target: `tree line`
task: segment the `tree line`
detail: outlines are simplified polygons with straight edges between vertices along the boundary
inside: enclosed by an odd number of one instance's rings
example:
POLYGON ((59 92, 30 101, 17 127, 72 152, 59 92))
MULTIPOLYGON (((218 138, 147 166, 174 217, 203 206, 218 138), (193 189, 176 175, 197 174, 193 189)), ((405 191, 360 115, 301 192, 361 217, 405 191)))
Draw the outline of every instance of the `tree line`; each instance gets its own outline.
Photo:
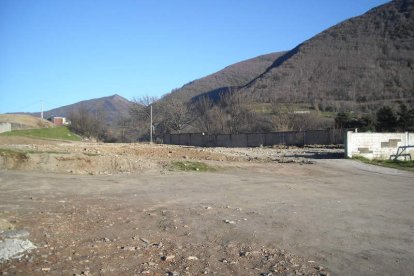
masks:
POLYGON ((335 118, 335 126, 338 128, 357 128, 361 131, 394 132, 414 131, 414 108, 409 109, 405 104, 401 103, 400 104, 397 110, 389 106, 384 106, 378 109, 376 113, 370 114, 357 114, 349 112, 339 112, 335 118))
POLYGON ((216 97, 201 97, 188 101, 180 100, 179 96, 168 94, 160 99, 147 96, 134 99, 129 111, 129 116, 121 119, 112 127, 105 126, 102 121, 103 114, 96 113, 92 114, 85 109, 78 110, 70 115, 71 124, 70 129, 74 132, 87 137, 93 137, 104 142, 132 142, 149 140, 150 132, 150 109, 153 109, 152 124, 153 136, 155 140, 160 139, 167 133, 197 133, 216 134, 261 133, 276 131, 299 131, 317 129, 340 128, 357 128, 361 131, 380 131, 384 132, 403 131, 414 131, 414 110, 401 103, 397 110, 391 107, 383 106, 374 113, 366 113, 340 112, 333 117, 326 116, 316 108, 301 109, 293 104, 281 103, 275 100, 265 104, 256 102, 248 94, 229 91, 216 97))

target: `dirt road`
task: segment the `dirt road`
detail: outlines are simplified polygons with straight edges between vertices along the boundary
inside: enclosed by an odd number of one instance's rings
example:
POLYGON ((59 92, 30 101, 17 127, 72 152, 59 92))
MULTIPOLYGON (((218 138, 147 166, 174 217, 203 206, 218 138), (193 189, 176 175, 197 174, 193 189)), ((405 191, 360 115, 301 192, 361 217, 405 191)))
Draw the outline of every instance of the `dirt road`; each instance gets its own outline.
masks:
POLYGON ((17 229, 26 229, 30 234, 29 238, 39 248, 19 259, 0 264, 0 271, 10 274, 34 274, 71 275, 75 274, 110 275, 194 275, 205 274, 228 275, 319 275, 414 275, 414 174, 366 165, 353 160, 327 160, 314 160, 315 164, 264 162, 252 162, 212 172, 155 172, 125 175, 78 175, 7 171, 0 171, 0 217, 14 224, 17 229))

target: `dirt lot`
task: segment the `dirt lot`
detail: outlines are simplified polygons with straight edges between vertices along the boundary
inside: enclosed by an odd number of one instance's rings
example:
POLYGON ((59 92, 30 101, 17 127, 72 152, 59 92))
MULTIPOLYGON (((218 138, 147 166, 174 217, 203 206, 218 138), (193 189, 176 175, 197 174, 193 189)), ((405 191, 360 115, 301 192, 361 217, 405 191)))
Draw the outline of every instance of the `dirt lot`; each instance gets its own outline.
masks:
POLYGON ((152 145, 115 145, 72 143, 13 143, 3 140, 0 147, 25 152, 27 156, 18 162, 11 156, 3 156, 0 166, 7 169, 0 170, 0 228, 12 227, 30 232, 28 238, 37 248, 15 259, 0 263, 0 270, 3 274, 98 275, 316 275, 413 275, 414 268, 414 174, 385 168, 369 166, 355 161, 334 158, 339 157, 342 150, 317 148, 211 149, 152 145), (168 163, 176 161, 200 160, 215 168, 212 172, 186 172, 170 171, 168 163))

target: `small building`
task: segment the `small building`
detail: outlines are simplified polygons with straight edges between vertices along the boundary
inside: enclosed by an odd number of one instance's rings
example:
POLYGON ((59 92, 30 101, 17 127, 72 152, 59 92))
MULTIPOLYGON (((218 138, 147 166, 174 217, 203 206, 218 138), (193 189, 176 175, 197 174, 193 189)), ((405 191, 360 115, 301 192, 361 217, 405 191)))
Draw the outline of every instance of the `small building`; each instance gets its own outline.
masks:
POLYGON ((68 123, 66 119, 66 117, 53 117, 53 123, 56 125, 67 125, 68 123))

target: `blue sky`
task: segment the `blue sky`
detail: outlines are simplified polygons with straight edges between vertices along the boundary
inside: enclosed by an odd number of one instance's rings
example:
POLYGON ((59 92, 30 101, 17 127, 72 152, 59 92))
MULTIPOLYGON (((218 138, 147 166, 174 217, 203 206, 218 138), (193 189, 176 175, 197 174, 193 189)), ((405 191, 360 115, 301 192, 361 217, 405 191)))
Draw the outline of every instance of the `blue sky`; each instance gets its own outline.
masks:
POLYGON ((118 94, 128 99, 145 95, 160 96, 193 80, 215 72, 233 63, 267 53, 288 50, 329 27, 351 17, 359 15, 374 7, 388 2, 380 0, 298 0, 294 1, 282 0, 153 0, 149 1, 137 0, 97 1, 83 0, 0 0, 0 113, 23 111, 27 112, 38 111, 42 99, 46 110, 88 99, 118 94))

